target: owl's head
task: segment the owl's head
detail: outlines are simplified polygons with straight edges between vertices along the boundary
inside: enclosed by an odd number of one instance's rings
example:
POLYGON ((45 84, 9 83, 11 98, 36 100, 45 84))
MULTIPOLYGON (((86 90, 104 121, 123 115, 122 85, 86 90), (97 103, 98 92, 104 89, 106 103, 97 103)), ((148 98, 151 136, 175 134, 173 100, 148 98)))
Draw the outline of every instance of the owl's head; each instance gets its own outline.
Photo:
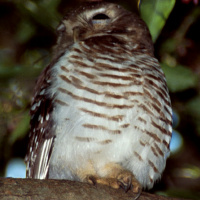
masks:
POLYGON ((100 36, 111 35, 120 38, 120 39, 130 43, 130 45, 140 43, 144 49, 144 44, 146 45, 145 49, 150 49, 152 52, 153 47, 150 34, 146 25, 140 18, 137 14, 131 12, 126 10, 120 6, 116 4, 104 2, 91 2, 82 5, 82 6, 69 13, 65 16, 60 24, 57 29, 58 36, 57 45, 59 52, 63 52, 67 48, 74 43, 82 41, 91 37, 100 36))

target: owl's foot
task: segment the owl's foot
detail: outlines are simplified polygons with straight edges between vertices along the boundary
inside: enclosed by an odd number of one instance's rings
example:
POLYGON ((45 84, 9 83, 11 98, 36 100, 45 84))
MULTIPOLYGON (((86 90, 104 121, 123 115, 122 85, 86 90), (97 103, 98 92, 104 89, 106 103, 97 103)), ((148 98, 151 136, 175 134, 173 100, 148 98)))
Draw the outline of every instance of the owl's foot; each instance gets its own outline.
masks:
POLYGON ((122 170, 117 176, 116 178, 112 178, 98 177, 92 175, 88 175, 86 178, 86 182, 87 182, 94 185, 99 184, 101 184, 106 185, 115 189, 122 188, 127 192, 129 190, 138 195, 134 198, 134 200, 138 199, 142 191, 142 188, 140 184, 135 178, 132 174, 132 173, 126 170, 122 170))
POLYGON ((88 165, 89 167, 85 170, 79 170, 79 174, 78 175, 80 179, 84 182, 86 182, 94 185, 99 184, 105 185, 114 188, 114 189, 123 188, 126 193, 129 190, 136 194, 135 200, 140 196, 142 189, 141 185, 130 171, 126 170, 120 165, 117 163, 110 163, 100 168, 99 168, 97 172, 92 166, 93 165, 88 165))
POLYGON ((140 184, 135 178, 132 174, 132 173, 126 170, 123 170, 117 177, 117 179, 119 186, 125 190, 126 193, 128 190, 132 190, 133 192, 139 194, 137 193, 141 193, 141 190, 142 188, 140 184))
POLYGON ((105 178, 97 177, 92 175, 88 175, 86 178, 86 182, 87 182, 94 185, 101 184, 106 185, 115 189, 118 189, 120 187, 116 179, 114 178, 105 178))
POLYGON ((129 189, 130 190, 135 194, 136 194, 136 198, 135 196, 134 200, 137 200, 139 197, 142 191, 142 188, 140 184, 135 178, 132 173, 126 170, 123 170, 117 177, 117 179, 119 186, 125 190, 126 193, 129 189))

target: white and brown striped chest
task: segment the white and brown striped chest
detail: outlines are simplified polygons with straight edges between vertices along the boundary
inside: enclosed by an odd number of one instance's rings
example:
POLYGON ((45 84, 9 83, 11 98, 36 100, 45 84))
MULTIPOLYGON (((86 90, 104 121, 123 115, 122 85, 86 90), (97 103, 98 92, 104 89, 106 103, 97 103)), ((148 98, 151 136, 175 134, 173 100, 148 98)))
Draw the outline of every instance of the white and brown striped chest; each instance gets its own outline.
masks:
POLYGON ((89 46, 90 42, 85 41, 76 44, 62 56, 52 69, 54 74, 54 83, 50 90, 50 94, 55 94, 53 118, 56 126, 56 137, 50 165, 51 174, 52 178, 64 178, 76 180, 75 171, 84 165, 86 166, 91 159, 96 168, 100 167, 110 162, 122 163, 122 166, 133 172, 138 180, 148 187, 152 187, 153 181, 159 177, 165 166, 166 158, 169 153, 169 144, 171 136, 171 109, 165 81, 163 74, 159 67, 157 60, 145 54, 137 53, 137 46, 133 47, 126 46, 122 47, 114 48, 108 45, 103 46, 107 50, 103 52, 101 46, 95 45, 89 46), (144 177, 144 171, 150 175, 144 177), (59 154, 60 159, 56 158, 59 154))

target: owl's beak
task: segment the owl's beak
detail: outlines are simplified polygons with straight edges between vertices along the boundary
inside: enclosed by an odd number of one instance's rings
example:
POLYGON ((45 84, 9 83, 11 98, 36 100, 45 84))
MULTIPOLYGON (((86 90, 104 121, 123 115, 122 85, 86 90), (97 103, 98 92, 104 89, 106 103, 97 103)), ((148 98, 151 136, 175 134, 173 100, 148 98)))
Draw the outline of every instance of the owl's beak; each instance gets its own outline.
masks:
POLYGON ((74 43, 78 41, 79 35, 79 27, 75 27, 73 30, 73 37, 74 43))

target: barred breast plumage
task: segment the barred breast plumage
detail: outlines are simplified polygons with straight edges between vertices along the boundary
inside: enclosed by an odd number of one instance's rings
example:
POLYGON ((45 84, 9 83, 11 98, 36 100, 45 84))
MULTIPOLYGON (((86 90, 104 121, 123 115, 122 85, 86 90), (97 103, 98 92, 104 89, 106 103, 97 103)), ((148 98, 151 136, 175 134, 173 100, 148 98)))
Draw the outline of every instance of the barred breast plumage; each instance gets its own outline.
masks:
POLYGON ((102 183, 115 188, 122 187, 127 190, 134 186, 133 191, 137 192, 142 188, 152 188, 155 181, 160 178, 165 166, 168 155, 172 129, 172 116, 171 105, 164 75, 157 60, 153 57, 153 48, 148 31, 143 21, 136 15, 125 10, 117 5, 103 2, 105 3, 89 3, 66 16, 58 29, 60 33, 57 46, 55 50, 57 53, 54 59, 39 78, 36 89, 36 94, 32 105, 31 138, 30 147, 27 159, 28 165, 27 176, 35 178, 48 178, 63 179, 102 183))

